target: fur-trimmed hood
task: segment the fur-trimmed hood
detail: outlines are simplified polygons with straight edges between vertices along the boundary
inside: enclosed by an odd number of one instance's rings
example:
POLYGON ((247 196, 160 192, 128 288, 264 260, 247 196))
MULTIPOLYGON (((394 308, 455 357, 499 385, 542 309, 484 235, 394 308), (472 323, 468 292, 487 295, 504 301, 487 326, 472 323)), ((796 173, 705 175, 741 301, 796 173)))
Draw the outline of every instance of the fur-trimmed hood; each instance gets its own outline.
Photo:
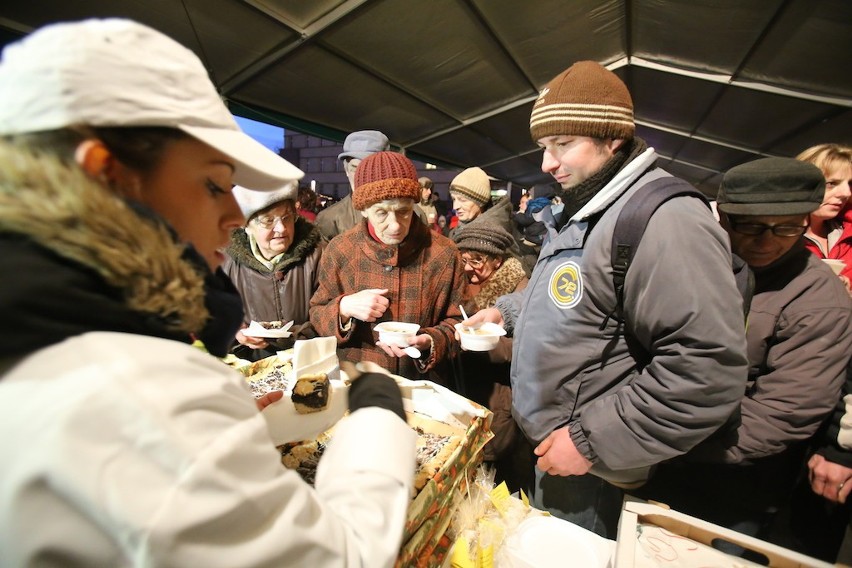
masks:
MULTIPOLYGON (((57 158, 29 153, 6 142, 0 142, 0 234, 9 248, 12 241, 29 248, 32 243, 58 257, 56 264, 57 269, 94 273, 110 288, 117 292, 117 301, 131 311, 146 314, 160 321, 165 329, 177 334, 196 332, 203 328, 210 315, 205 305, 204 275, 186 257, 186 247, 176 241, 168 227, 153 215, 139 211, 89 178, 77 167, 64 164, 57 158)), ((14 286, 16 279, 50 279, 52 274, 6 273, 3 288, 14 286)))
POLYGON ((496 271, 487 279, 473 299, 478 311, 495 306, 498 297, 511 293, 516 291, 520 283, 527 279, 524 270, 520 261, 513 257, 508 257, 496 271))

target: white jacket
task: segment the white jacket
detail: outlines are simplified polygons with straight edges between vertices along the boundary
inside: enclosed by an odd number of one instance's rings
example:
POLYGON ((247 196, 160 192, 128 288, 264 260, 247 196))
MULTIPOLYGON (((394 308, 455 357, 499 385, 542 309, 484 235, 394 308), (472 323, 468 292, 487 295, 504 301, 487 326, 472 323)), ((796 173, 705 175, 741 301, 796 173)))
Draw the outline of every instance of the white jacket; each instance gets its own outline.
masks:
POLYGON ((319 467, 315 490, 292 471, 284 469, 264 422, 241 376, 207 354, 178 342, 129 334, 98 332, 80 335, 34 353, 0 377, 0 453, 0 566, 190 566, 197 567, 314 566, 392 566, 399 548, 410 495, 415 459, 415 433, 391 412, 377 408, 360 409, 340 423, 319 467))

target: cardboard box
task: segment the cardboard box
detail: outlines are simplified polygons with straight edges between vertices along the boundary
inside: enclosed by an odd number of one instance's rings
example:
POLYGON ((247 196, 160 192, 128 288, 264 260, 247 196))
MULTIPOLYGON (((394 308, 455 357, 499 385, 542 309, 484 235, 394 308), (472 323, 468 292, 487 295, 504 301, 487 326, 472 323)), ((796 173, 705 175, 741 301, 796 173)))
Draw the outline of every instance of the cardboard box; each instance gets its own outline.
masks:
POLYGON ((409 505, 401 550, 395 566, 401 568, 415 567, 420 568, 438 567, 443 564, 451 543, 445 535, 457 505, 457 499, 467 491, 468 483, 482 459, 482 448, 493 436, 490 430, 492 415, 487 409, 437 384, 427 381, 409 381, 401 378, 400 385, 403 395, 403 402, 411 425, 420 427, 425 431, 443 435, 452 434, 463 436, 460 444, 434 477, 430 479, 409 505))
MULTIPOLYGON (((409 506, 400 554, 395 565, 401 568, 428 568, 441 566, 448 552, 451 543, 445 535, 457 505, 458 498, 466 493, 468 481, 482 460, 482 448, 493 436, 490 430, 492 415, 490 411, 442 386, 428 381, 414 381, 395 376, 403 396, 403 403, 410 426, 419 428, 424 432, 441 435, 458 435, 462 440, 441 468, 412 500, 409 506)), ((273 355, 247 366, 240 371, 250 381, 285 363, 273 355)), ((323 413, 294 417, 301 421, 317 421, 323 413)))
POLYGON ((627 499, 624 503, 619 523, 614 568, 690 567, 701 566, 724 568, 742 568, 761 565, 734 556, 728 555, 711 547, 712 542, 719 539, 730 542, 761 554, 768 560, 768 566, 775 568, 831 568, 832 565, 778 546, 658 505, 627 499))

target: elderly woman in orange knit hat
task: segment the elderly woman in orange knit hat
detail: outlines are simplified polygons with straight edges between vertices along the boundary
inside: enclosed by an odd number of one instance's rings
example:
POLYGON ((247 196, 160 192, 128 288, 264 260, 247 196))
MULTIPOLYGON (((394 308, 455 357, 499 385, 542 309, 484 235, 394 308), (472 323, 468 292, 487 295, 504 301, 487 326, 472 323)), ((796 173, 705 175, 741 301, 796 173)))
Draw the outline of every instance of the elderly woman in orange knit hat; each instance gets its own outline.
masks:
POLYGON ((339 359, 355 362, 373 361, 395 373, 410 378, 421 378, 424 373, 437 382, 447 384, 449 358, 455 353, 454 324, 460 320, 459 304, 464 291, 465 281, 459 251, 449 239, 432 231, 421 222, 412 222, 415 204, 421 196, 415 166, 403 155, 392 152, 381 152, 363 159, 356 171, 352 205, 363 214, 363 222, 330 242, 321 259, 319 270, 319 287, 311 300, 310 320, 320 335, 337 337, 339 359), (420 324, 419 332, 408 341, 420 356, 410 357, 400 347, 378 342, 374 326, 387 320, 420 324))

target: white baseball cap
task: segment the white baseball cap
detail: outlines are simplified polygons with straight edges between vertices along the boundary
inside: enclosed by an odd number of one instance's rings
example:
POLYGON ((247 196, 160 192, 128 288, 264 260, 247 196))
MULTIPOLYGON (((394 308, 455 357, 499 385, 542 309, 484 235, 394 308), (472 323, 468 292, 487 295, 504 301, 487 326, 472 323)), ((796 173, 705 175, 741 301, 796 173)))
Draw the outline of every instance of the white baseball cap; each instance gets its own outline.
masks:
POLYGON ((280 189, 286 182, 301 179, 303 172, 241 131, 217 92, 202 63, 191 51, 154 29, 126 19, 92 19, 46 26, 4 49, 0 63, 0 135, 45 131, 80 125, 101 127, 159 126, 176 128, 229 156, 236 163, 235 182, 251 189, 268 191, 280 189))
POLYGON ((298 194, 298 185, 296 181, 292 181, 275 191, 264 191, 264 192, 252 190, 239 186, 234 186, 232 192, 246 220, 250 220, 255 214, 283 201, 288 200, 296 201, 298 194))

